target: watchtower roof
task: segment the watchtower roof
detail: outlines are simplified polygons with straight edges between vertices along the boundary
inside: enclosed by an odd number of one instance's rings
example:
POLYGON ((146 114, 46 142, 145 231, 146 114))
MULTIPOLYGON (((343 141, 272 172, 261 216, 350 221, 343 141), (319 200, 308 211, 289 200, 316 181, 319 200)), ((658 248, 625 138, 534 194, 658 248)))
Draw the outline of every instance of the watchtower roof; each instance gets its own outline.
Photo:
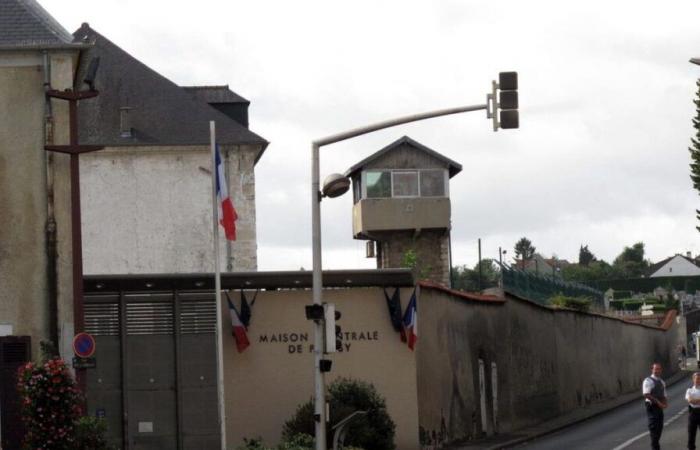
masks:
POLYGON ((451 178, 462 170, 462 165, 454 161, 407 136, 403 136, 397 140, 359 162, 345 172, 345 176, 350 177, 354 177, 356 173, 360 171, 374 161, 394 150, 405 145, 412 147, 444 163, 447 167, 449 171, 449 177, 451 178))

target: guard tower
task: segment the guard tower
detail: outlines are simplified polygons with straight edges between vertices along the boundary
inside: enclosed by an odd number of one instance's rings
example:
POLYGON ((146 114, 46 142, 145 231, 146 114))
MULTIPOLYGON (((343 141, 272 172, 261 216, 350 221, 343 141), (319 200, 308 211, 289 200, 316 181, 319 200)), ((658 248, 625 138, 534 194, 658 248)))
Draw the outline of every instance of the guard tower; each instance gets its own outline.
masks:
POLYGON ((353 235, 355 239, 368 240, 367 257, 376 257, 377 268, 393 268, 413 265, 417 278, 433 280, 449 287, 451 210, 449 194, 449 180, 463 169, 461 165, 408 137, 404 136, 351 167, 345 175, 353 181, 353 235))

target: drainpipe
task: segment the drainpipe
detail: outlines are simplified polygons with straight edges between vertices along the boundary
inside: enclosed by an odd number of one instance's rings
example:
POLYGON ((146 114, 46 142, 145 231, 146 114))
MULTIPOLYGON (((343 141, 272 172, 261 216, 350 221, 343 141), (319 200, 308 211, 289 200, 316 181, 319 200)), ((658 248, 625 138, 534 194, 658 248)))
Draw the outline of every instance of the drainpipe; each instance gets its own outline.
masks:
MULTIPOLYGON (((45 230, 46 236, 48 308, 49 318, 49 337, 54 346, 55 351, 59 350, 58 333, 58 297, 57 252, 57 234, 54 207, 54 177, 55 173, 54 156, 53 152, 44 152, 46 156, 46 178, 47 218, 45 230)), ((46 95, 44 106, 44 123, 45 145, 54 145, 54 120, 50 98, 46 95)), ((44 81, 43 85, 45 93, 51 89, 51 69, 48 51, 43 51, 43 65, 44 81)))

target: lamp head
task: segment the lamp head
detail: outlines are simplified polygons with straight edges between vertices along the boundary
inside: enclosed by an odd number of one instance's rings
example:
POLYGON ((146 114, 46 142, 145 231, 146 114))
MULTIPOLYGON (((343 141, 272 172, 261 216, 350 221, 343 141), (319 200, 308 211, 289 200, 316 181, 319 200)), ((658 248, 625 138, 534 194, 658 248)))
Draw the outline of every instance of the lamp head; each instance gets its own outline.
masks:
POLYGON ((349 178, 337 173, 333 173, 325 178, 322 189, 322 193, 324 197, 334 198, 342 195, 349 190, 350 186, 350 180, 349 178))
POLYGON ((700 65, 700 58, 692 58, 688 61, 693 64, 700 65))

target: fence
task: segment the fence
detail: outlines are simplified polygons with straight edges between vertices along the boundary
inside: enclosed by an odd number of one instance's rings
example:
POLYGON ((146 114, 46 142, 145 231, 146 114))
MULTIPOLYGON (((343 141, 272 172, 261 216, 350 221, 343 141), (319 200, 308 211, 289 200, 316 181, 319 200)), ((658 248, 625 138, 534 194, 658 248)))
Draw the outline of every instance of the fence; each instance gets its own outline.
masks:
POLYGON ((560 294, 569 297, 584 297, 589 298, 596 304, 603 307, 604 303, 603 298, 603 292, 599 290, 589 286, 577 283, 565 282, 550 276, 545 276, 523 271, 513 268, 501 267, 503 290, 519 297, 543 304, 548 303, 549 299, 554 296, 560 294))

